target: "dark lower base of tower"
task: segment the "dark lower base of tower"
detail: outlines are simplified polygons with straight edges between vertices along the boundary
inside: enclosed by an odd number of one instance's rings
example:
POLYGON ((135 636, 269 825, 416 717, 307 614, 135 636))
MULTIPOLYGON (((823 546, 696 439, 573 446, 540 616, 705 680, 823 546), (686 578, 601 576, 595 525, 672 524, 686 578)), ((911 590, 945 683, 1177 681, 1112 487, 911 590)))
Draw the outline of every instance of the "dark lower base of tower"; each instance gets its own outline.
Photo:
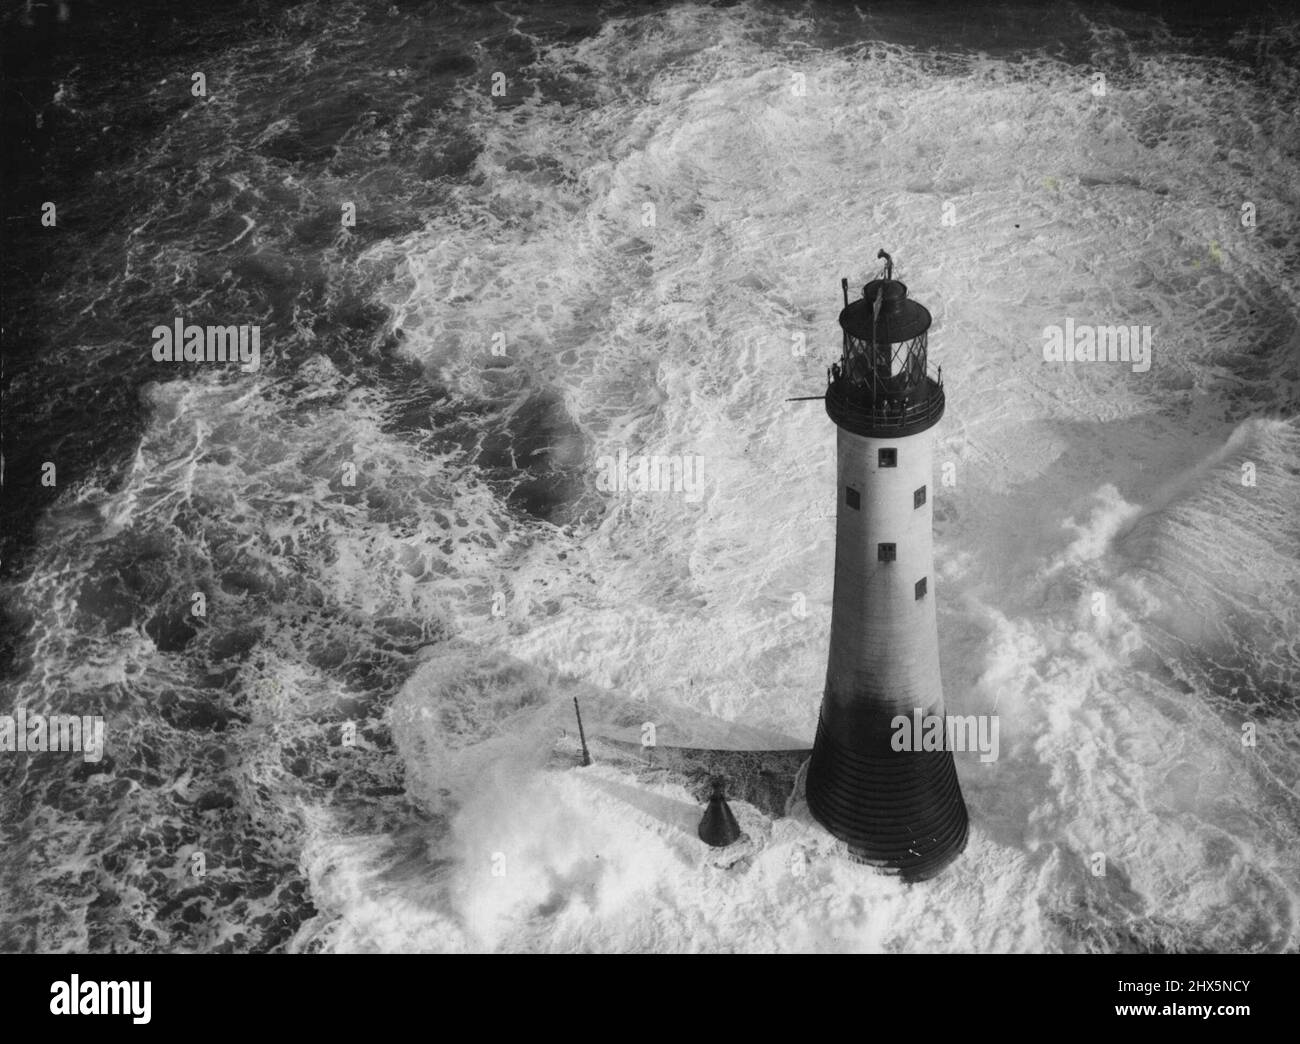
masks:
POLYGON ((887 750, 871 753, 851 749, 833 740, 819 719, 815 746, 807 776, 807 799, 812 814, 830 833, 848 844, 852 858, 910 881, 922 881, 939 873, 963 851, 968 838, 968 818, 951 751, 916 752, 887 750))

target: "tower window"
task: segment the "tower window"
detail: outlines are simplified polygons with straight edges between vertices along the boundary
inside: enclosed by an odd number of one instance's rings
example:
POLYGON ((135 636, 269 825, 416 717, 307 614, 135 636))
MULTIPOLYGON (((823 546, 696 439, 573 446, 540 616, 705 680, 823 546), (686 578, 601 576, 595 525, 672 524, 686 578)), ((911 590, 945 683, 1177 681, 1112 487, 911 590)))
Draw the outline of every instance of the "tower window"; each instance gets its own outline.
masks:
POLYGON ((893 543, 878 543, 878 561, 883 562, 891 562, 896 560, 896 545, 893 543))
POLYGON ((897 452, 896 448, 883 448, 878 451, 878 465, 880 468, 893 467, 897 467, 897 452))
POLYGON ((859 491, 851 487, 846 487, 846 503, 848 507, 856 510, 860 510, 860 495, 859 491))
POLYGON ((923 486, 914 491, 914 509, 922 507, 926 502, 926 487, 923 486))
POLYGON ((924 597, 927 591, 927 578, 924 577, 915 583, 915 599, 919 600, 924 597))

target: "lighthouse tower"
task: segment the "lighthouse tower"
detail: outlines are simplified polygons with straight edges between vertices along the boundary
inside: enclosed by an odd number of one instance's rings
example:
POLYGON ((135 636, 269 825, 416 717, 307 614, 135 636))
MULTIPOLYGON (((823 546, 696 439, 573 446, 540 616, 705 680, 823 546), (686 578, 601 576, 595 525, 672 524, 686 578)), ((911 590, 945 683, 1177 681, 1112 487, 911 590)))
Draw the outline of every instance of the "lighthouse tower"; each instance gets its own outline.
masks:
POLYGON ((897 749, 896 733, 919 749, 921 729, 895 729, 899 715, 916 724, 935 715, 945 721, 938 647, 932 543, 932 453, 935 428, 945 409, 942 383, 927 372, 928 309, 907 298, 907 286, 892 278, 892 260, 881 250, 886 263, 882 276, 865 285, 862 298, 850 304, 844 279, 843 353, 831 370, 824 404, 838 428, 837 519, 832 623, 826 685, 807 782, 807 801, 814 817, 847 845, 853 858, 912 881, 937 874, 963 850, 969 823, 950 750, 897 749))

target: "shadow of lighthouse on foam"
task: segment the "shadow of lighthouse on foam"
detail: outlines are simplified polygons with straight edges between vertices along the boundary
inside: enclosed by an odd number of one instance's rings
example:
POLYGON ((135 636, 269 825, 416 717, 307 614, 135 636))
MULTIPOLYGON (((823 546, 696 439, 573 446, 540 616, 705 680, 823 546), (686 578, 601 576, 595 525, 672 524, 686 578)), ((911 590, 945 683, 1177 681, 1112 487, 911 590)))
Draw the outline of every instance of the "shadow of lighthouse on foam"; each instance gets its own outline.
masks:
POLYGON ((850 303, 844 279, 843 353, 831 370, 824 404, 838 431, 836 546, 831 633, 825 690, 806 786, 808 806, 816 820, 847 845, 852 858, 911 881, 936 875, 959 855, 967 842, 968 820, 951 750, 895 749, 895 718, 944 717, 936 619, 932 540, 932 458, 934 429, 944 413, 943 382, 927 372, 928 309, 907 298, 907 286, 892 278, 892 259, 882 250, 883 275, 864 286, 862 298, 850 303))

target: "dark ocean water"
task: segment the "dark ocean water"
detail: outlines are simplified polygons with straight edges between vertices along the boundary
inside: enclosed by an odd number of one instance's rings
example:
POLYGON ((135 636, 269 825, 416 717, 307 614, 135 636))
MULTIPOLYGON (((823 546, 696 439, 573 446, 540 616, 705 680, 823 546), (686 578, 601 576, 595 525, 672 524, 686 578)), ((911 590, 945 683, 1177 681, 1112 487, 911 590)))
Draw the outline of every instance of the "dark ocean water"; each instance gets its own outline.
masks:
MULTIPOLYGON (((830 568, 822 508, 832 442, 821 416, 791 414, 781 398, 820 390, 841 274, 865 273, 879 245, 907 248, 908 280, 934 311, 952 398, 942 451, 970 475, 938 510, 947 692, 1018 722, 996 775, 962 774, 982 836, 940 904, 952 925, 990 909, 1005 929, 915 932, 913 901, 877 894, 832 945, 874 949, 1295 949, 1300 833, 1297 620, 1298 21, 1267 4, 1219 11, 1158 5, 432 4, 351 2, 98 5, 6 10, 3 637, 0 709, 103 714, 109 737, 105 759, 0 754, 0 950, 816 948, 831 936, 766 914, 770 930, 711 917, 676 862, 655 890, 630 872, 577 873, 574 853, 529 835, 553 823, 506 769, 546 747, 575 684, 808 736, 819 698, 830 568), (1045 371, 1036 331, 1066 314, 1162 325, 1160 364, 1148 375, 1045 371), (706 453, 712 484, 704 505, 612 498, 596 489, 596 459, 616 450, 706 453), (261 369, 154 362, 149 331, 175 319, 261 327, 261 369), (485 825, 499 822, 539 871, 510 894, 482 894, 476 859, 503 844, 485 825), (1119 867, 1102 894, 1088 891, 1086 856, 1100 846, 1119 867), (796 590, 813 606, 807 635, 773 622, 796 590), (761 354, 760 341, 807 332, 808 360, 761 354), (1083 607, 1099 589, 1117 608, 1099 632, 1083 607), (1244 721, 1269 738, 1251 763, 1238 760, 1244 721), (1244 459, 1262 476, 1248 500, 1235 480, 1244 459), (1260 213, 1248 237, 1235 217, 1244 199, 1260 213), (39 225, 43 201, 57 202, 57 227, 39 225)), ((814 901, 804 919, 840 916, 814 901)))

